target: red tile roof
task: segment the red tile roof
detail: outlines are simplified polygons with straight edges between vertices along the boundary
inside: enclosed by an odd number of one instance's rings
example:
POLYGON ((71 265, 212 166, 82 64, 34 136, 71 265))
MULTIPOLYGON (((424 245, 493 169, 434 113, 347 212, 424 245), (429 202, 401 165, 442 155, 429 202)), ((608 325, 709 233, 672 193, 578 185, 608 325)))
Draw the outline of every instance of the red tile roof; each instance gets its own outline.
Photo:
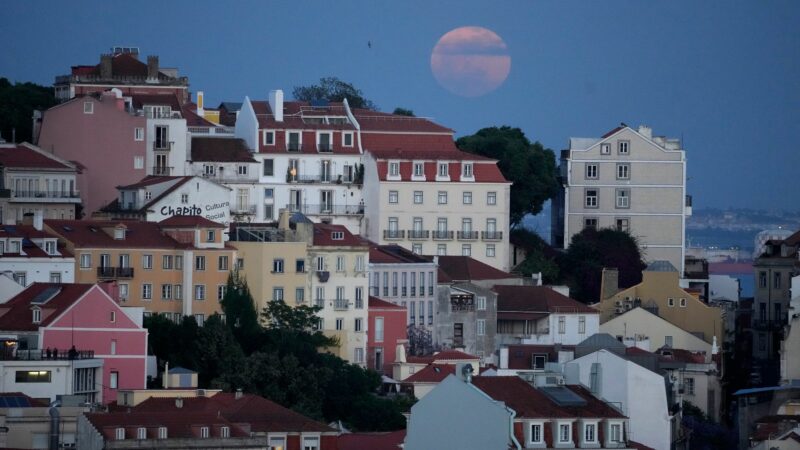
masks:
POLYGON ((178 242, 165 234, 157 223, 136 221, 121 221, 117 220, 109 221, 65 220, 44 220, 46 228, 72 244, 78 249, 87 248, 137 248, 184 249, 188 246, 178 242), (125 239, 116 240, 113 236, 113 229, 108 234, 104 229, 112 229, 118 225, 123 225, 126 229, 125 239))
POLYGON ((510 274, 499 270, 482 262, 467 256, 438 256, 438 279, 440 283, 445 282, 481 280, 494 280, 501 279, 516 278, 516 276, 510 274))
POLYGON ((225 228, 225 226, 216 222, 214 222, 201 216, 172 216, 157 223, 163 228, 225 228))
POLYGON ((438 124, 427 118, 421 117, 414 117, 398 115, 365 109, 353 108, 352 112, 361 127, 361 131, 374 132, 402 132, 425 133, 442 133, 453 134, 454 130, 438 124))
POLYGON ((368 242, 349 232, 345 226, 341 225, 318 223, 313 223, 314 232, 313 241, 313 245, 318 246, 347 246, 368 247, 368 242), (342 239, 333 239, 333 233, 342 233, 342 239))
POLYGON ((0 306, 0 330, 7 331, 37 331, 40 326, 46 326, 93 287, 91 284, 66 284, 44 283, 33 283, 27 288, 0 306), (50 288, 57 289, 52 297, 40 306, 41 310, 41 320, 40 324, 34 324, 31 309, 31 301, 50 288))
POLYGON ((705 362, 706 356, 704 352, 694 352, 689 350, 673 348, 663 348, 658 350, 659 359, 666 362, 670 361, 674 361, 692 364, 704 364, 705 362))
POLYGON ((52 169, 75 170, 75 168, 65 164, 55 157, 47 154, 46 152, 28 143, 4 145, 0 145, 0 164, 7 168, 20 169, 26 168, 33 169, 52 169))
POLYGON ((407 362, 415 364, 429 364, 444 361, 478 360, 481 359, 477 356, 471 355, 458 350, 446 350, 432 355, 420 356, 407 356, 407 362))
POLYGON ((404 380, 402 381, 405 383, 438 383, 444 380, 448 375, 453 374, 455 375, 455 370, 456 366, 452 364, 435 364, 435 363, 427 366, 421 370, 416 372, 404 380))
POLYGON ((167 439, 190 438, 200 438, 200 427, 209 427, 209 437, 216 438, 222 437, 220 427, 229 426, 230 438, 249 437, 250 433, 244 430, 240 425, 219 416, 216 411, 195 412, 183 411, 178 415, 173 412, 154 411, 146 413, 133 412, 89 413, 85 414, 88 421, 108 440, 116 440, 116 428, 125 428, 125 440, 132 440, 137 439, 139 427, 147 428, 147 439, 157 439, 159 426, 167 428, 167 439))
POLYGON ((388 309, 393 310, 405 310, 404 306, 397 305, 392 303, 373 296, 368 296, 368 309, 371 310, 375 309, 382 310, 388 309))
POLYGON ((601 136, 603 139, 607 138, 626 128, 625 126, 619 126, 613 129, 601 136))
POLYGON ((378 158, 376 163, 379 179, 383 181, 407 181, 416 183, 429 182, 446 182, 436 180, 437 166, 438 161, 449 161, 449 182, 506 183, 511 183, 506 180, 493 160, 481 161, 471 157, 461 157, 462 152, 433 152, 427 151, 424 157, 424 167, 425 181, 412 179, 413 162, 415 158, 399 159, 399 180, 389 180, 388 173, 389 161, 396 158, 378 158), (473 180, 467 181, 462 179, 461 174, 463 161, 473 162, 473 180))
POLYGON ((379 245, 369 241, 370 249, 369 262, 380 264, 413 264, 426 263, 430 264, 433 262, 431 257, 418 255, 396 244, 386 245, 379 245))
POLYGON ((479 155, 462 151, 457 149, 451 140, 448 144, 438 148, 426 147, 428 148, 408 148, 398 147, 390 149, 372 149, 368 150, 376 159, 381 160, 433 161, 474 161, 497 162, 496 160, 479 155))
POLYGON ((517 413, 515 418, 625 418, 622 414, 612 407, 591 395, 589 391, 579 385, 571 385, 565 386, 584 400, 587 404, 580 406, 560 406, 553 401, 544 393, 527 382, 516 376, 491 376, 487 377, 472 377, 472 384, 495 400, 503 402, 517 413))
POLYGON ((491 289, 498 293, 498 311, 509 312, 515 311, 530 312, 571 313, 598 314, 599 311, 575 300, 565 296, 548 287, 542 286, 514 286, 496 285, 491 289))
POLYGON ((215 138, 209 137, 193 137, 191 140, 191 151, 190 160, 198 162, 242 162, 255 163, 255 160, 242 139, 215 138))
MULTIPOLYGON (((187 127, 212 127, 216 128, 218 125, 200 116, 196 113, 197 109, 197 105, 191 102, 181 104, 181 112, 183 117, 186 121, 187 127)), ((206 108, 207 111, 211 109, 206 108)))
POLYGON ((141 109, 146 105, 170 106, 173 112, 181 112, 181 106, 177 96, 173 93, 167 94, 133 94, 130 96, 135 109, 141 109))
POLYGON ((178 180, 191 177, 179 176, 158 176, 150 175, 137 182, 129 185, 117 186, 118 189, 123 189, 130 190, 137 189, 173 180, 178 180))
POLYGON ((397 430, 399 431, 387 432, 359 433, 353 433, 341 434, 338 438, 338 450, 398 450, 403 443, 406 435, 406 430, 397 430))
POLYGON ((628 440, 628 447, 630 447, 636 450, 656 450, 653 448, 645 445, 631 440, 628 440))

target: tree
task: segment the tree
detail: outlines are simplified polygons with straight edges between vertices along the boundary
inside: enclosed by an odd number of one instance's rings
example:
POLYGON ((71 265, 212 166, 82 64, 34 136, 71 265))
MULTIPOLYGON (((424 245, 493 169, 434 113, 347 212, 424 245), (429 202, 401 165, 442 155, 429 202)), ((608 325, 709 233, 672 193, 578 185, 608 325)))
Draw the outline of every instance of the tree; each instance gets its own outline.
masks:
POLYGON ((587 228, 573 236, 570 244, 560 264, 560 269, 563 274, 562 280, 567 282, 570 287, 571 297, 586 303, 592 303, 600 300, 600 291, 603 268, 616 268, 619 273, 619 287, 624 289, 641 282, 642 272, 646 266, 642 258, 638 243, 628 232, 611 229, 599 229, 587 228))
POLYGON ((543 279, 543 283, 548 284, 558 283, 560 275, 560 269, 558 265, 558 252, 553 249, 537 234, 524 228, 516 228, 511 231, 511 239, 514 244, 523 248, 526 252, 526 256, 525 260, 515 267, 515 271, 528 278, 534 274, 541 273, 543 279))
POLYGON ((539 142, 531 143, 520 129, 505 126, 480 129, 476 134, 459 138, 456 143, 459 149, 472 153, 498 160, 498 166, 505 178, 512 182, 510 197, 510 224, 516 226, 526 214, 539 214, 545 201, 553 198, 557 193, 558 187, 554 152, 543 147, 539 142))
POLYGON ((260 331, 260 327, 258 321, 258 316, 251 293, 245 277, 241 275, 238 270, 230 271, 227 281, 225 294, 221 302, 221 307, 226 317, 226 321, 231 328, 238 341, 246 346, 253 343, 252 341, 260 331))
POLYGON ((28 141, 32 143, 32 115, 34 110, 44 110, 56 104, 53 88, 42 86, 28 82, 11 84, 7 78, 0 78, 0 134, 7 142, 12 140, 12 130, 16 130, 16 142, 28 141))
POLYGON ((393 114, 398 115, 404 116, 415 117, 413 110, 400 107, 398 107, 394 109, 393 114))
POLYGON ((333 102, 341 102, 346 98, 350 107, 377 110, 377 106, 370 100, 365 98, 361 90, 356 88, 350 83, 345 82, 335 77, 325 77, 320 79, 319 85, 301 86, 296 86, 293 90, 293 97, 299 101, 326 100, 333 102))

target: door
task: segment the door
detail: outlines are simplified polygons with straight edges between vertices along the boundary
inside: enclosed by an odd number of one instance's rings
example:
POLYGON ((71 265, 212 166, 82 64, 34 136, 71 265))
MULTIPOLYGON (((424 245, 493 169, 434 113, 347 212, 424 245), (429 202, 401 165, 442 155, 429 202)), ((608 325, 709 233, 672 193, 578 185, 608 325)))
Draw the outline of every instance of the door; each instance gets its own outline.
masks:
POLYGON ((333 191, 328 190, 324 190, 320 192, 321 196, 321 213, 325 213, 329 214, 332 213, 333 201, 333 191))
POLYGON ((168 167, 168 158, 166 154, 155 154, 155 166, 153 172, 154 175, 170 175, 168 167))
POLYGON ((294 212, 297 212, 301 210, 302 202, 302 190, 290 190, 290 200, 289 209, 294 212))
POLYGON ((454 323, 453 342, 455 346, 459 346, 463 345, 463 323, 454 323))

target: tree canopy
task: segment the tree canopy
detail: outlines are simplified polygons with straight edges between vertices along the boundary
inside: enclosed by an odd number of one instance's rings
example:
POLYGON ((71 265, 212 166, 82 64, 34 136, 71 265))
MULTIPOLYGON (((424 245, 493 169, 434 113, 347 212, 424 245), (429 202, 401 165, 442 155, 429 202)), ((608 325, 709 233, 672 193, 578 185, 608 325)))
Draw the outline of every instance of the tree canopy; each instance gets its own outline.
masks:
POLYGON ((0 78, 0 135, 7 141, 12 141, 12 130, 16 130, 16 142, 33 141, 32 130, 32 115, 34 110, 42 110, 47 109, 57 103, 54 97, 54 91, 52 87, 47 87, 28 82, 11 84, 7 78, 0 78))
POLYGON ((415 117, 413 110, 400 107, 396 107, 393 112, 393 114, 398 115, 404 116, 415 117))
POLYGON ((461 137, 455 143, 461 150, 498 160, 498 166, 505 178, 512 182, 510 197, 510 222, 512 226, 517 225, 526 214, 539 214, 545 201, 554 197, 557 192, 556 166, 554 151, 545 148, 538 142, 531 143, 520 129, 505 126, 484 128, 473 135, 461 137))
POLYGON ((293 95, 294 99, 300 101, 327 100, 331 102, 340 102, 347 98, 349 106, 353 108, 362 108, 374 110, 378 109, 376 105, 370 100, 365 97, 361 90, 355 87, 350 83, 343 81, 336 77, 323 77, 318 84, 307 86, 296 86, 293 90, 293 95))
POLYGON ((528 279, 532 275, 538 273, 542 274, 543 282, 547 284, 554 284, 558 282, 560 278, 560 269, 558 263, 558 253, 554 250, 536 233, 524 228, 519 227, 511 230, 511 239, 514 244, 523 247, 526 253, 526 258, 514 269, 528 279))

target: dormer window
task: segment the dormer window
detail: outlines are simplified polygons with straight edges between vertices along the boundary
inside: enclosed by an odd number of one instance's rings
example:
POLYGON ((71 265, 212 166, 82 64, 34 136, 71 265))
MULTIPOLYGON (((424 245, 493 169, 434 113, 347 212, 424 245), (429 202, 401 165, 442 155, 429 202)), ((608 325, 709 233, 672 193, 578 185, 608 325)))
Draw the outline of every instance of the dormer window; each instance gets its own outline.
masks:
POLYGON ((158 432, 158 438, 161 439, 166 439, 168 435, 166 427, 159 427, 158 432))
POLYGON ((343 240, 344 238, 344 233, 340 231, 334 231, 336 232, 332 232, 331 235, 332 240, 343 240))
POLYGON ((350 132, 343 132, 342 135, 342 146, 347 147, 352 147, 354 144, 354 133, 350 132))
POLYGON ((125 438, 125 429, 122 427, 118 427, 120 428, 116 428, 115 435, 116 440, 124 440, 125 438))
POLYGON ((206 242, 215 242, 215 231, 213 230, 207 230, 206 237, 206 242))
POLYGON ((600 153, 604 155, 607 155, 611 153, 611 144, 609 143, 604 143, 600 144, 600 153))
POLYGON ((570 443, 572 434, 571 429, 571 423, 560 423, 558 426, 558 443, 570 443))
POLYGON ((229 438, 230 436, 230 428, 227 426, 222 426, 220 430, 220 436, 223 438, 229 438))
POLYGON ((33 308, 32 311, 32 323, 37 324, 41 323, 41 309, 37 308, 33 308))
POLYGON ((287 151, 300 151, 302 144, 302 133, 294 131, 296 132, 288 132, 288 138, 286 143, 287 151))
POLYGON ((268 146, 274 146, 275 144, 275 131, 273 130, 265 130, 263 133, 263 145, 268 146))
POLYGON ((389 165, 389 177, 399 178, 399 162, 390 162, 389 165))
POLYGON ((51 240, 47 240, 46 242, 45 240, 45 250, 48 255, 55 255, 56 253, 56 242, 51 240))
POLYGON ((420 162, 414 162, 413 167, 413 176, 416 177, 423 177, 425 176, 424 171, 424 163, 420 162))
POLYGON ((114 239, 117 240, 124 240, 125 238, 125 228, 119 227, 114 229, 114 239))
POLYGON ((209 427, 205 426, 204 426, 200 428, 200 437, 203 438, 208 438, 209 436, 209 427))
POLYGON ((146 428, 142 427, 138 427, 140 428, 137 428, 137 439, 142 440, 146 439, 147 437, 146 428))
POLYGON ((622 423, 613 423, 609 425, 609 443, 618 443, 622 441, 622 423))
POLYGON ((247 175, 248 173, 248 166, 246 165, 238 165, 237 168, 238 175, 247 175))
POLYGON ((447 163, 439 163, 438 166, 438 176, 441 177, 449 177, 449 164, 447 163))

